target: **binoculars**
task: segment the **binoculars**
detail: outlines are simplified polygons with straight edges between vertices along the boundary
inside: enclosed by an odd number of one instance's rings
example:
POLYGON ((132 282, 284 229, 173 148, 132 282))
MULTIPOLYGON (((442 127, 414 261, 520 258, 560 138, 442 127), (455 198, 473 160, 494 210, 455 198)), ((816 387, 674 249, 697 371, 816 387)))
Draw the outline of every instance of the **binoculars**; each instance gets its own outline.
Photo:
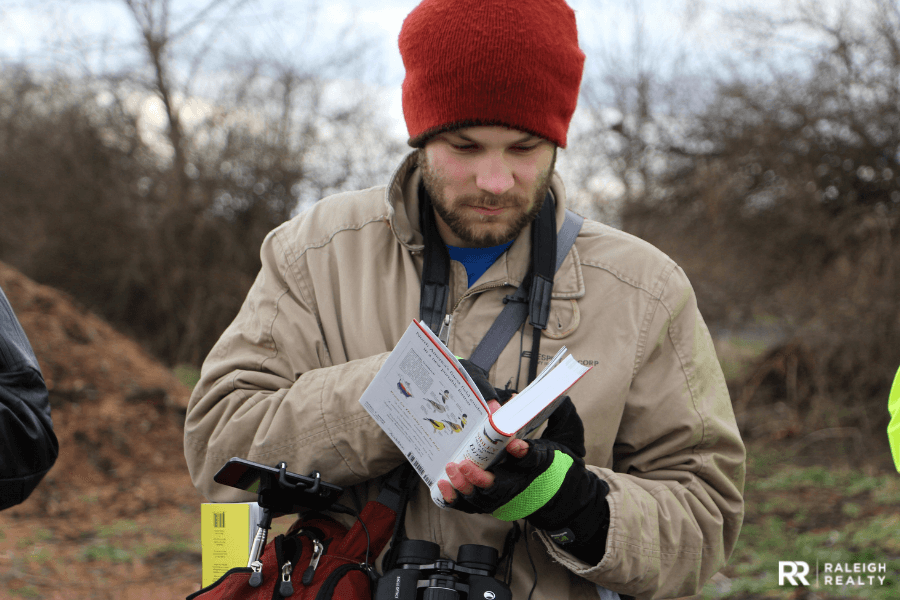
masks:
POLYGON ((512 600, 511 592, 503 582, 493 577, 498 561, 498 551, 493 547, 475 544, 460 545, 456 561, 440 558, 440 549, 437 544, 423 540, 405 540, 399 546, 396 567, 386 572, 378 581, 373 600, 512 600))

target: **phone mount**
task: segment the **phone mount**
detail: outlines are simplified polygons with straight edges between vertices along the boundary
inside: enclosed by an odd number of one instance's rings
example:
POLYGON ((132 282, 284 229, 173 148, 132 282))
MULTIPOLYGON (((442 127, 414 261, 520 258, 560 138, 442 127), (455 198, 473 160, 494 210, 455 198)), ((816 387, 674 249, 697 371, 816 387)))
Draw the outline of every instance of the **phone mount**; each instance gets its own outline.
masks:
POLYGON ((321 474, 314 470, 308 477, 312 482, 291 483, 287 478, 286 462, 281 462, 277 465, 278 473, 267 471, 259 473, 258 502, 261 509, 261 515, 250 552, 247 566, 253 570, 248 583, 253 587, 259 587, 262 583, 262 564, 261 560, 273 518, 286 514, 297 513, 305 509, 324 510, 332 507, 333 499, 320 493, 321 483, 321 474))

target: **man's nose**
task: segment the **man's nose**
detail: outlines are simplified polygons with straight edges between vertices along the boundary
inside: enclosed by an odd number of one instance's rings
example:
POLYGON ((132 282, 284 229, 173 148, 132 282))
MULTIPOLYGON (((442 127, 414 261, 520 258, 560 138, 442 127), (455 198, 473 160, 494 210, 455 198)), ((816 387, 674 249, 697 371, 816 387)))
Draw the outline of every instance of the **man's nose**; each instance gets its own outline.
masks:
POLYGON ((511 169, 501 157, 486 157, 479 164, 477 168, 476 179, 476 184, 478 188, 487 192, 497 195, 503 194, 511 189, 514 185, 514 177, 511 169))

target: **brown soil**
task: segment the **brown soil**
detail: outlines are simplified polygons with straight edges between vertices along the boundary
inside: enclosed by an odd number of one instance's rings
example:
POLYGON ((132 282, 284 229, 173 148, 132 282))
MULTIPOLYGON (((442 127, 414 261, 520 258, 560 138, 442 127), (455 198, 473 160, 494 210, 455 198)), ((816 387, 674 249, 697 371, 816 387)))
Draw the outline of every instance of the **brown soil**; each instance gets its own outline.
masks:
POLYGON ((0 285, 9 299, 38 357, 50 394, 54 426, 61 448, 56 464, 25 504, 0 512, 0 598, 182 598, 200 587, 199 506, 204 500, 191 483, 183 455, 182 436, 184 412, 190 392, 174 375, 137 345, 64 294, 31 281, 16 270, 0 263, 0 285))
MULTIPOLYGON (((0 512, 0 600, 39 597, 53 599, 111 598, 160 600, 181 599, 200 588, 199 511, 204 498, 192 486, 183 456, 182 430, 189 390, 143 349, 59 291, 35 283, 0 262, 0 284, 21 321, 40 362, 50 393, 54 426, 61 445, 57 463, 31 497, 22 505, 0 512)), ((797 431, 762 433, 756 443, 789 445, 798 463, 807 455, 814 457, 813 463, 832 466, 841 460, 859 461, 859 451, 846 452, 832 439, 806 440, 798 450, 797 431)), ((795 524, 803 531, 834 524, 842 515, 843 498, 808 494, 798 498, 791 491, 766 493, 766 498, 802 503, 812 511, 807 523, 795 524)), ((770 422, 772 418, 749 414, 758 402, 749 391, 746 397, 736 394, 737 408, 753 422, 770 422)), ((865 516, 886 509, 863 496, 852 499, 865 516)), ((781 373, 774 366, 757 377, 756 388, 765 388, 771 373, 781 373)), ((290 519, 279 519, 272 534, 285 530, 290 519)), ((784 517, 791 526, 796 514, 785 512, 784 517)), ((747 497, 751 508, 764 499, 747 497)), ((750 509, 746 522, 753 522, 755 513, 750 509)), ((755 600, 758 596, 746 595, 741 600, 755 600)), ((781 418, 782 428, 793 421, 781 418)), ((798 373, 805 373, 800 359, 798 373)))

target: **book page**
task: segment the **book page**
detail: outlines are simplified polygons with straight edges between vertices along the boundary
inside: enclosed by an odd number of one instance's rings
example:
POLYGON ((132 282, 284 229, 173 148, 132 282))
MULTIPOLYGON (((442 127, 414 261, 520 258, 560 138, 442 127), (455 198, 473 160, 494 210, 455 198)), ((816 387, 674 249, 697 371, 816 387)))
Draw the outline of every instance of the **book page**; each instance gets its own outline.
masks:
POLYGON ((488 416, 487 404, 449 351, 425 325, 414 321, 404 334, 375 378, 360 398, 360 402, 408 459, 428 486, 433 485, 449 460, 472 430, 481 426, 488 416))
POLYGON ((562 346, 556 354, 540 373, 538 373, 534 380, 521 391, 523 393, 533 386, 540 382, 543 377, 553 369, 554 369, 559 362, 563 359, 567 350, 567 346, 562 346))
POLYGON ((547 407, 556 400, 591 368, 577 362, 573 356, 569 355, 552 370, 545 370, 541 378, 514 397, 491 416, 491 421, 498 432, 513 436, 529 423, 537 420, 537 426, 544 420, 534 418, 538 416, 548 417, 551 411, 547 411, 547 407))
MULTIPOLYGON (((464 378, 471 389, 483 400, 475 382, 456 357, 437 336, 432 331, 427 325, 418 321, 413 321, 432 342, 438 350, 442 352, 447 360, 451 362, 459 374, 464 378)), ((485 403, 485 410, 487 415, 488 408, 485 403)))

